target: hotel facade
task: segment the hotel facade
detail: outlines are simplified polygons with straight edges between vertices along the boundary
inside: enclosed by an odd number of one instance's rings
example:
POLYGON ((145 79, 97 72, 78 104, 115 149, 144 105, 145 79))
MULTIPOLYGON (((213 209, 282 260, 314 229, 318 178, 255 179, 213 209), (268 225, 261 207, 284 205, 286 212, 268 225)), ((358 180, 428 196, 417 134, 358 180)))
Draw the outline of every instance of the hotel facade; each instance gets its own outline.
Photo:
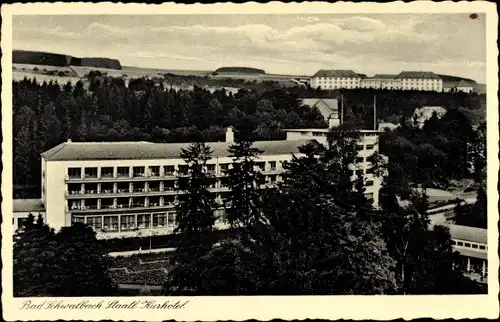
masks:
MULTIPOLYGON (((42 213, 46 223, 57 230, 74 222, 83 222, 95 230, 99 239, 160 235, 171 234, 177 225, 175 205, 188 195, 179 186, 180 179, 187 176, 187 165, 180 156, 181 149, 189 147, 190 143, 111 142, 73 142, 69 141, 60 144, 42 154, 41 166, 42 172, 41 202, 37 203, 37 210, 29 211, 29 205, 19 199, 16 203, 26 205, 14 211, 15 216, 20 223, 29 213, 42 213)), ((272 186, 283 180, 284 165, 292 160, 293 156, 302 157, 299 148, 307 143, 326 144, 326 134, 329 129, 316 129, 313 133, 306 130, 287 130, 287 140, 275 141, 257 141, 253 145, 264 152, 254 162, 263 175, 263 181, 259 183, 261 187, 272 186)), ((233 131, 228 128, 225 142, 207 143, 213 151, 212 158, 207 162, 206 170, 211 176, 209 190, 213 195, 213 199, 219 206, 214 212, 217 218, 216 228, 223 229, 228 227, 224 211, 229 191, 228 182, 225 171, 230 168, 233 161, 228 152, 229 146, 233 144, 233 131)), ((377 135, 365 135, 359 149, 358 165, 353 165, 353 179, 360 175, 366 176, 366 193, 368 198, 373 200, 374 207, 378 207, 378 191, 380 187, 380 181, 370 175, 370 166, 369 157, 378 148, 377 135)))

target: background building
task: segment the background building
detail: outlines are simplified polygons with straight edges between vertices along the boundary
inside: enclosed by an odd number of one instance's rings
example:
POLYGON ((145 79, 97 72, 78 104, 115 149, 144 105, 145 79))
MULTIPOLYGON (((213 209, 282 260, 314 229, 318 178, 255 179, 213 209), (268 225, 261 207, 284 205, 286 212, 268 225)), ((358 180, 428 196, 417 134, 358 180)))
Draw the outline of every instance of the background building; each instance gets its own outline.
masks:
POLYGON ((362 77, 358 74, 351 70, 320 70, 311 77, 310 84, 311 88, 318 89, 316 88, 327 89, 350 89, 359 88, 361 84, 362 77))
POLYGON ((24 223, 31 213, 36 219, 40 214, 45 222, 45 208, 42 200, 38 199, 13 199, 13 216, 12 220, 13 226, 13 233, 18 229, 23 227, 24 223))
POLYGON ((316 107, 322 115, 325 121, 331 126, 336 126, 340 124, 338 103, 337 99, 310 98, 302 98, 302 105, 306 105, 312 108, 316 107))
POLYGON ((487 283, 488 269, 488 260, 487 233, 487 229, 449 224, 440 224, 450 229, 453 251, 456 251, 461 255, 457 265, 466 272, 465 275, 474 280, 480 282, 487 283))
POLYGON ((399 74, 395 77, 401 82, 401 89, 404 90, 434 91, 439 92, 443 92, 443 81, 441 77, 432 72, 418 71, 404 71, 399 74))
POLYGON ((364 88, 382 89, 397 90, 401 88, 401 81, 395 77, 398 75, 384 74, 377 74, 372 77, 368 77, 364 79, 362 79, 361 83, 361 87, 364 88))

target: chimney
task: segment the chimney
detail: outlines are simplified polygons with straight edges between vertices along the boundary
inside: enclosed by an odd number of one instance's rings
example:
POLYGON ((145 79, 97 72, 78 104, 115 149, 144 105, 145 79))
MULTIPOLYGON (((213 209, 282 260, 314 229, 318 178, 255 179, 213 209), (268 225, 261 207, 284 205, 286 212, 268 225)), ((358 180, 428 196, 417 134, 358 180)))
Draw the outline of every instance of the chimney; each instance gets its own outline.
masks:
POLYGON ((232 127, 228 127, 226 131, 226 142, 232 143, 233 141, 234 143, 234 135, 232 127))
POLYGON ((328 121, 328 125, 330 129, 332 128, 340 125, 340 120, 337 118, 329 118, 328 121))
POLYGON ((71 139, 67 139, 67 142, 70 143, 73 141, 71 139))

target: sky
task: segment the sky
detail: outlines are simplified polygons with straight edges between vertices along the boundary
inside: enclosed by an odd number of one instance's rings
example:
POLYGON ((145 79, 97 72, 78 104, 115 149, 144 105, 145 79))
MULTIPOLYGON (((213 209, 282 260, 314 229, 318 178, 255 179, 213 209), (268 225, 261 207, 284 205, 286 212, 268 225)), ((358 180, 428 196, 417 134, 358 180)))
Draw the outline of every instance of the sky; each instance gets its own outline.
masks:
POLYGON ((96 15, 13 16, 13 49, 46 51, 84 57, 106 57, 119 59, 122 65, 127 66, 190 70, 212 70, 225 66, 243 66, 264 69, 267 73, 301 75, 313 75, 318 69, 350 69, 370 76, 376 73, 398 73, 403 70, 433 71, 437 73, 471 78, 484 84, 486 76, 486 23, 484 15, 479 15, 477 19, 471 19, 469 13, 457 14, 383 14, 267 15, 96 15))

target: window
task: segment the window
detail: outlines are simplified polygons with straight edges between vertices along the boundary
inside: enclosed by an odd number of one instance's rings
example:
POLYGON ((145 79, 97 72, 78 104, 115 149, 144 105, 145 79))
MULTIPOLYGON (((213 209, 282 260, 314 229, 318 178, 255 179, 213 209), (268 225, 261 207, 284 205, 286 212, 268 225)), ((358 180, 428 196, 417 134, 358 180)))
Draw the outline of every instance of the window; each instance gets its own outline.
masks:
POLYGON ((150 228, 151 226, 151 215, 149 214, 142 214, 137 216, 137 228, 141 229, 150 228))
POLYGON ((271 183, 275 183, 277 181, 277 177, 276 175, 273 175, 269 176, 269 182, 271 183))
POLYGON ((129 177, 129 167, 118 167, 117 169, 117 173, 118 177, 129 177))
POLYGON ((79 222, 83 224, 85 223, 85 217, 77 216, 73 216, 72 220, 73 218, 72 222, 75 223, 79 222))
POLYGON ((93 168, 85 168, 85 178, 97 178, 98 169, 95 167, 91 167, 93 168))
POLYGON ((481 245, 479 245, 479 249, 484 250, 486 249, 486 247, 481 245))
POLYGON ((323 135, 323 133, 321 132, 312 132, 313 136, 316 137, 322 137, 323 135))
POLYGON ((17 221, 18 225, 18 229, 24 229, 27 222, 27 219, 29 218, 18 218, 17 221))
POLYGON ((356 163, 363 163, 364 161, 364 157, 357 157, 356 159, 356 163))
POLYGON ((81 178, 81 168, 68 168, 68 174, 69 178, 81 178))
POLYGON ((159 228, 166 227, 167 225, 167 215, 164 213, 160 213, 158 214, 153 214, 153 227, 157 227, 159 228))
POLYGON ((456 245, 456 241, 452 240, 451 243, 452 245, 456 245))
POLYGON ((180 173, 184 175, 187 175, 189 170, 189 167, 186 165, 179 165, 178 168, 180 173))
POLYGON ((367 182, 366 180, 365 186, 369 187, 373 186, 374 182, 375 181, 369 180, 367 182))
POLYGON ((364 150, 364 145, 356 145, 356 149, 357 151, 361 151, 364 150))
POLYGON ((225 172, 228 170, 229 166, 228 164, 220 164, 219 167, 220 167, 220 171, 224 173, 225 172))
POLYGON ((270 167, 270 171, 275 171, 276 169, 276 161, 270 161, 269 163, 270 167))
POLYGON ((164 175, 166 176, 170 176, 174 175, 175 169, 175 167, 173 166, 164 166, 164 175))
POLYGON ((471 244, 469 243, 465 243, 464 246, 470 248, 471 246, 471 244))
POLYGON ((145 175, 145 167, 133 167, 133 177, 144 177, 145 175))
POLYGON ((104 178, 112 178, 114 175, 114 171, 113 167, 102 167, 101 170, 101 177, 104 178))
POLYGON ((457 246, 463 246, 463 242, 457 242, 457 246))
POLYGON ((167 215, 168 224, 169 226, 173 226, 176 225, 176 213, 174 212, 168 212, 167 215))
POLYGON ((104 218, 104 222, 103 229, 107 231, 118 231, 118 216, 105 216, 104 218))
POLYGON ((207 173, 212 174, 216 173, 215 172, 215 164, 208 164, 207 167, 207 173))
POLYGON ((160 167, 158 166, 150 166, 149 169, 149 175, 153 177, 158 177, 160 174, 160 167))
POLYGON ((123 231, 132 230, 134 229, 136 225, 135 220, 135 215, 122 215, 120 218, 120 229, 123 231))
POLYGON ((478 245, 476 244, 472 244, 472 248, 477 249, 478 249, 478 245))
POLYGON ((68 190, 69 194, 73 195, 76 194, 80 194, 81 192, 81 184, 68 184, 68 190))
POLYGON ((87 217, 87 225, 92 228, 96 231, 100 231, 102 228, 102 217, 98 216, 94 216, 96 217, 87 217))
POLYGON ((359 177, 359 176, 363 176, 364 174, 364 170, 362 169, 357 169, 359 170, 355 170, 355 175, 359 177))
POLYGON ((375 145, 373 144, 368 144, 367 146, 366 144, 366 149, 369 150, 373 150, 375 147, 375 145))

